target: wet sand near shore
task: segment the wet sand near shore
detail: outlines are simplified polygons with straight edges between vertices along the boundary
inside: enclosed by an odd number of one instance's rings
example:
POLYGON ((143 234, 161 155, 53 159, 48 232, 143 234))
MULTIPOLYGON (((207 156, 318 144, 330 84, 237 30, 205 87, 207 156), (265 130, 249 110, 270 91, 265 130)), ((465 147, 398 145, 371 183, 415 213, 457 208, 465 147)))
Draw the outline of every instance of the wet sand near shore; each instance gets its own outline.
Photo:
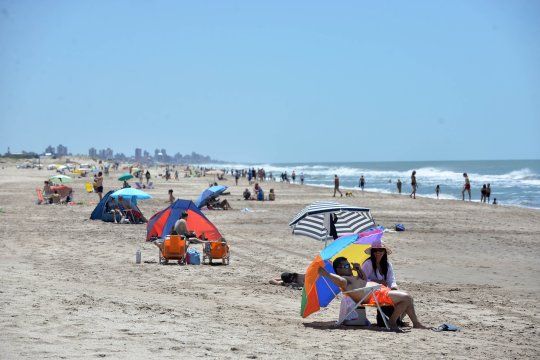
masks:
MULTIPOLYGON (((99 197, 84 192, 84 179, 76 179, 71 185, 75 190, 75 200, 83 205, 35 205, 36 191, 53 171, 16 168, 11 164, 0 172, 0 359, 36 358, 140 358, 181 356, 188 358, 322 358, 326 357, 413 358, 425 357, 476 358, 540 357, 539 316, 540 284, 540 211, 475 203, 420 198, 413 200, 405 196, 354 192, 354 198, 333 198, 331 189, 276 183, 262 183, 264 190, 275 189, 276 202, 243 201, 241 194, 248 185, 245 179, 236 187, 232 178, 219 184, 229 185, 231 194, 225 197, 234 209, 230 211, 205 211, 232 246, 230 266, 162 266, 157 263, 157 247, 145 241, 146 225, 121 225, 88 220, 99 197), (446 322, 463 327, 458 333, 411 329, 401 334, 374 329, 335 327, 340 305, 336 300, 328 308, 305 319, 299 316, 301 291, 267 284, 283 271, 303 272, 323 245, 310 238, 292 235, 288 223, 298 211, 314 200, 334 200, 370 208, 377 223, 389 227, 401 222, 407 227, 405 232, 385 234, 384 240, 393 250, 391 257, 399 286, 413 295, 420 320, 434 327, 446 322), (143 264, 135 265, 135 251, 141 248, 143 264)), ((154 178, 155 189, 147 191, 154 199, 139 202, 140 209, 148 217, 167 206, 167 190, 173 188, 176 198, 195 199, 214 177, 202 177, 168 181, 154 178)), ((104 179, 105 191, 122 185, 115 179, 121 172, 104 179)), ((368 308, 368 317, 374 321, 374 311, 368 308)))

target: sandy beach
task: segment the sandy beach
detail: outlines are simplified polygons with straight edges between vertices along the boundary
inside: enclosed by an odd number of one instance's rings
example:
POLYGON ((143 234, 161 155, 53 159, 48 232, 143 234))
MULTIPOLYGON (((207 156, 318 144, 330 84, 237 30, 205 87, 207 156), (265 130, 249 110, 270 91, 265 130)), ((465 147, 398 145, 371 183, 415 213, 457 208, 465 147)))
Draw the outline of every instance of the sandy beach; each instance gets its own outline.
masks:
MULTIPOLYGON (((157 263, 157 248, 145 241, 146 225, 122 225, 88 220, 99 196, 84 192, 84 179, 74 180, 75 200, 83 205, 35 205, 36 189, 53 171, 30 169, 16 169, 14 165, 1 164, 7 167, 0 170, 0 359, 38 358, 135 358, 176 357, 309 359, 339 357, 398 358, 447 358, 464 359, 540 357, 540 279, 540 211, 447 200, 439 200, 355 191, 353 198, 340 198, 341 202, 369 207, 377 223, 389 227, 402 222, 407 228, 406 232, 385 234, 384 240, 394 249, 391 257, 399 286, 414 295, 418 316, 426 325, 437 326, 445 322, 461 326, 462 332, 438 332, 412 329, 400 334, 374 329, 334 327, 340 305, 336 300, 328 308, 305 319, 299 316, 301 291, 267 283, 284 271, 302 272, 324 245, 310 238, 292 235, 288 223, 304 206, 316 200, 332 200, 332 189, 277 183, 263 183, 265 191, 275 188, 276 202, 242 201, 241 194, 248 184, 244 178, 237 187, 232 179, 219 183, 230 186, 232 211, 204 211, 228 240, 231 247, 230 266, 162 266, 157 263), (135 265, 135 251, 141 248, 143 264, 135 265), (247 206, 252 212, 242 212, 247 206)), ((138 203, 147 218, 167 206, 167 189, 172 188, 177 198, 194 199, 214 178, 202 177, 169 181, 153 178, 156 188, 147 192, 155 198, 138 203)), ((113 173, 105 181, 105 191, 121 185, 116 179, 119 173, 113 173)), ((375 311, 368 308, 368 318, 374 319, 375 311)))

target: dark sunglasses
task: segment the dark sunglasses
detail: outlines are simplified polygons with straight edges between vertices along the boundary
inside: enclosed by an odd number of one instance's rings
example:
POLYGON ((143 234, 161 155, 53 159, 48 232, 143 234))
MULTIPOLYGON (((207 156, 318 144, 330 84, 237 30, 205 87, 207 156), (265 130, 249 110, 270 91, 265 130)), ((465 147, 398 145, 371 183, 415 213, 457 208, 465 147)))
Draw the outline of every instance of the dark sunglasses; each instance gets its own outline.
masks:
POLYGON ((351 269, 351 265, 348 263, 346 264, 345 264, 341 266, 337 267, 340 268, 347 269, 351 269))
POLYGON ((373 247, 372 252, 385 252, 385 249, 381 248, 374 248, 373 247))

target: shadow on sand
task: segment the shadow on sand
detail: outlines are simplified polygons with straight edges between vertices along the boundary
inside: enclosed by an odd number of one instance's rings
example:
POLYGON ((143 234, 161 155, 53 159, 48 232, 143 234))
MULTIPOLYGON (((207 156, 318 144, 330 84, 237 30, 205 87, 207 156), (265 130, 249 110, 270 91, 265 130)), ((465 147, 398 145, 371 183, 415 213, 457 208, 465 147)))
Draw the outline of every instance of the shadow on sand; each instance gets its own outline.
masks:
MULTIPOLYGON (((383 327, 379 327, 374 325, 366 326, 347 326, 343 325, 337 326, 335 321, 316 321, 308 323, 303 323, 304 326, 310 328, 321 330, 363 330, 379 332, 396 332, 393 330, 389 330, 383 327)), ((401 329, 400 333, 401 332, 409 332, 405 329, 401 329)))

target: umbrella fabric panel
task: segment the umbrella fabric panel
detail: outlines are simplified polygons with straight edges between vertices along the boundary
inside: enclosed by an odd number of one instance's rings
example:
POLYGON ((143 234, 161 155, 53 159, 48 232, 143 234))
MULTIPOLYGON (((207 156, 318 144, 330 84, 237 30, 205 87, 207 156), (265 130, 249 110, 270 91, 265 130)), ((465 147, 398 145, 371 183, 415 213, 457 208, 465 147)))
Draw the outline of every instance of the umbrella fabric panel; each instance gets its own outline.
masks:
MULTIPOLYGON (((374 226, 375 224, 373 219, 369 211, 339 211, 333 212, 339 217, 335 225, 338 236, 348 233, 358 233, 374 226)), ((325 216, 323 212, 315 215, 309 215, 300 220, 294 225, 293 234, 308 236, 320 240, 332 239, 325 225, 325 216)))
POLYGON ((289 226, 292 226, 303 218, 309 215, 313 215, 331 212, 337 212, 341 210, 369 212, 369 208, 365 208, 342 204, 335 202, 318 201, 309 205, 300 212, 295 217, 289 224, 289 226))
POLYGON ((150 195, 140 190, 131 188, 125 188, 114 192, 111 196, 115 198, 119 196, 126 197, 126 198, 130 197, 134 197, 141 200, 153 198, 150 195))

